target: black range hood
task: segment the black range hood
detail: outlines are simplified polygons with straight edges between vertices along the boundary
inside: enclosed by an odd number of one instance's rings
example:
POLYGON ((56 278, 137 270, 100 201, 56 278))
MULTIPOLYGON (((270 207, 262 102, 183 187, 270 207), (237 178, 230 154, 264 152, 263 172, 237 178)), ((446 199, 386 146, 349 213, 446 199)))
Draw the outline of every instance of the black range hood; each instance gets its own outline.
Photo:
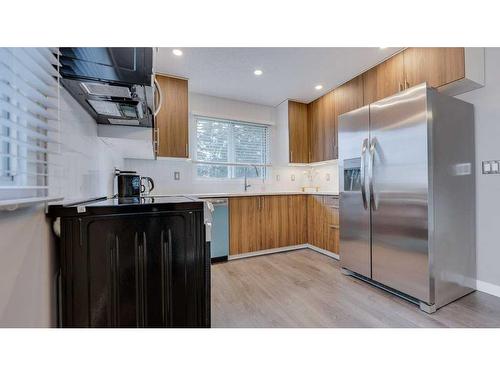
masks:
POLYGON ((85 110, 91 114, 98 124, 109 125, 120 125, 146 127, 153 127, 153 121, 154 91, 152 85, 152 48, 142 48, 128 47, 124 48, 84 47, 76 47, 68 48, 64 47, 59 49, 60 72, 63 85, 82 106, 85 110))

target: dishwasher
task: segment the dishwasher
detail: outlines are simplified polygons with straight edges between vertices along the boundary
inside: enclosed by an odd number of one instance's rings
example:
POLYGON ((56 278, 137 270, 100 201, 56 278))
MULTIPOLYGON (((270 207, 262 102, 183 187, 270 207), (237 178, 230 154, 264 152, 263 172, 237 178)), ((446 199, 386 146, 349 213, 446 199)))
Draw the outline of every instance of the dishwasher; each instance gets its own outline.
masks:
POLYGON ((213 208, 211 223, 211 259, 212 263, 227 261, 229 252, 229 246, 228 203, 228 199, 224 198, 209 198, 204 200, 210 203, 213 208))

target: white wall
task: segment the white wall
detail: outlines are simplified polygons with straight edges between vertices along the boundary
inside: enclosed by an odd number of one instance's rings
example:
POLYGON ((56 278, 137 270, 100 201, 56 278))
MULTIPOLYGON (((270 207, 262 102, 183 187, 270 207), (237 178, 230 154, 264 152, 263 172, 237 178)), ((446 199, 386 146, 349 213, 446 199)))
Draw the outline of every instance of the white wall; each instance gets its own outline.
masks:
MULTIPOLYGON (((54 277, 56 270, 55 263, 56 255, 49 222, 45 216, 43 204, 34 207, 26 208, 11 212, 0 212, 0 327, 47 327, 56 325, 54 277)), ((49 183, 50 195, 59 195, 69 199, 77 199, 111 194, 113 181, 112 170, 115 165, 121 167, 123 163, 120 155, 106 145, 97 136, 96 123, 76 102, 66 91, 61 90, 61 138, 64 142, 60 155, 52 155, 49 160, 61 166, 51 169, 49 183)))
MULTIPOLYGON (((190 127, 190 155, 195 158, 195 129, 194 116, 199 115, 267 124, 271 124, 271 156, 273 167, 269 169, 269 177, 264 181, 260 179, 252 179, 249 191, 298 191, 302 186, 319 185, 325 190, 338 191, 338 183, 336 179, 336 167, 330 174, 330 181, 324 180, 325 173, 316 174, 316 181, 311 181, 307 178, 309 167, 288 166, 288 124, 286 102, 276 108, 193 93, 189 93, 190 127)), ((211 193, 222 192, 238 192, 243 191, 243 182, 239 180, 231 180, 217 181, 196 178, 196 165, 189 160, 177 159, 164 159, 155 161, 134 159, 125 159, 125 169, 135 170, 141 175, 153 177, 156 186, 153 194, 211 193), (180 181, 174 181, 174 171, 180 172, 180 181)))
POLYGON ((485 62, 485 87, 459 96, 457 97, 475 105, 476 182, 476 210, 477 230, 476 234, 477 254, 477 268, 478 288, 495 293, 500 296, 500 242, 498 233, 500 224, 500 175, 482 175, 481 170, 481 160, 500 160, 500 48, 487 48, 485 62))

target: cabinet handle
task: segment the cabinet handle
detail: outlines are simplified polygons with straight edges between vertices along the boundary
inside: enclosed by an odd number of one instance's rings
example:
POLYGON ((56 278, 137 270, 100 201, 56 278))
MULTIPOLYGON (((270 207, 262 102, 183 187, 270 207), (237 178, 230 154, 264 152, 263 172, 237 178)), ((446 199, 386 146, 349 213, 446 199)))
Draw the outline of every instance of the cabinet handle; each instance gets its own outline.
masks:
POLYGON ((405 87, 406 89, 410 88, 410 85, 408 81, 406 79, 405 82, 405 87))
POLYGON ((171 230, 169 229, 166 237, 164 229, 161 232, 161 278, 162 282, 161 287, 162 291, 161 295, 162 299, 162 315, 164 328, 171 326, 171 308, 172 304, 171 302, 172 290, 171 285, 172 281, 171 277, 172 273, 171 269, 172 265, 172 243, 171 230))
POLYGON ((332 224, 328 226, 331 228, 334 229, 339 229, 339 225, 332 224))
POLYGON ((403 83, 400 82, 399 85, 399 91, 403 91, 404 90, 403 86, 404 87, 403 83))
POLYGON ((155 118, 159 113, 162 106, 163 100, 161 89, 160 85, 156 78, 154 80, 155 89, 157 90, 158 94, 158 104, 157 108, 155 108, 154 114, 155 118))
POLYGON ((293 151, 290 151, 290 162, 293 162, 293 151))
POLYGON ((109 280, 111 299, 111 315, 110 319, 111 326, 115 327, 119 327, 119 238, 115 234, 114 241, 112 239, 112 246, 110 246, 109 257, 109 280))
POLYGON ((159 129, 158 129, 156 121, 155 120, 154 128, 153 139, 153 143, 154 153, 155 159, 158 155, 159 151, 159 129))
POLYGON ((189 147, 187 142, 185 146, 186 148, 186 157, 189 157, 189 147))
POLYGON ((136 281, 136 301, 137 327, 145 327, 147 324, 147 297, 146 293, 147 289, 147 282, 146 278, 147 268, 146 241, 146 236, 145 232, 142 232, 142 240, 140 243, 138 234, 136 231, 134 240, 135 244, 135 259, 136 281))

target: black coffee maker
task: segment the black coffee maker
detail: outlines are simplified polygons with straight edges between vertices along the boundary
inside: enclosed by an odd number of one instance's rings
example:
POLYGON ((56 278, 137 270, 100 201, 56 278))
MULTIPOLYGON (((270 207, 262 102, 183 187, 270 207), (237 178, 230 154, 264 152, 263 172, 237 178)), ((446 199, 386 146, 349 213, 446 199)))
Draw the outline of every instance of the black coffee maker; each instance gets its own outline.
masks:
POLYGON ((142 177, 138 175, 136 171, 122 171, 115 168, 115 175, 117 179, 117 196, 120 198, 136 197, 140 197, 141 193, 149 194, 154 188, 154 180, 150 177, 142 177), (147 182, 147 186, 143 183, 143 182, 147 182))

